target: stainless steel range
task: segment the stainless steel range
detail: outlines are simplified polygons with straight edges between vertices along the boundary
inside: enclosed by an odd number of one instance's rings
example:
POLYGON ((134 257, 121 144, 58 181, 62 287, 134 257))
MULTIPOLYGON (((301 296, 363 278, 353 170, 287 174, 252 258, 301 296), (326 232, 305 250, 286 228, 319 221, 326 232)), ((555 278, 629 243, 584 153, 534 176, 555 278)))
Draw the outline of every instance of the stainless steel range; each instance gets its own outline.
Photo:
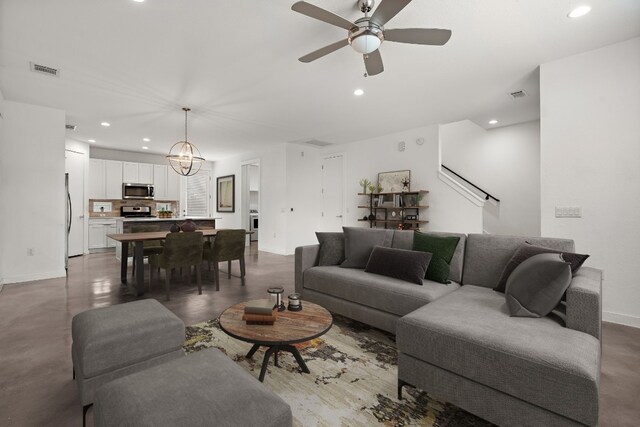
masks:
POLYGON ((251 210, 250 213, 250 231, 254 232, 250 236, 250 241, 257 241, 258 239, 258 230, 259 216, 257 211, 251 210))
POLYGON ((151 215, 151 207, 145 206, 121 206, 120 210, 121 216, 128 218, 135 217, 149 217, 147 218, 156 217, 153 215, 151 215))

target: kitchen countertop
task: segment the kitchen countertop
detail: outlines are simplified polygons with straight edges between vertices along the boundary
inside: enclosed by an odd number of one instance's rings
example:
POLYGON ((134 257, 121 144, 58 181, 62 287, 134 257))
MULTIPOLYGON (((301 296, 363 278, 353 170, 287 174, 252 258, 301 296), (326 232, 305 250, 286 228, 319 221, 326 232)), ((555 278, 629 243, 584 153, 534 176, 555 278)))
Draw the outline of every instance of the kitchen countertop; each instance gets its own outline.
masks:
POLYGON ((196 217, 190 216, 188 217, 161 218, 130 217, 126 218, 122 217, 114 218, 120 221, 127 222, 142 222, 175 221, 185 221, 186 219, 199 220, 219 220, 223 217, 196 217))

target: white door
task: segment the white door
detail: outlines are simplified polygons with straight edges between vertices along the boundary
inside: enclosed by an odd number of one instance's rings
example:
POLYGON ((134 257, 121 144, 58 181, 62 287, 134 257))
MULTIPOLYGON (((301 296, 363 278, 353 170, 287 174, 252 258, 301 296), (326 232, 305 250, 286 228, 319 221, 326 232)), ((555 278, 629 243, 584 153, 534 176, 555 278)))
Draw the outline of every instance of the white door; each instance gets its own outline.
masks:
POLYGON ((84 251, 84 214, 84 155, 76 152, 65 150, 65 172, 69 174, 69 194, 71 206, 71 225, 68 237, 68 252, 69 256, 73 256, 82 255, 84 251))
POLYGON ((343 195, 344 191, 343 166, 343 155, 332 155, 324 158, 322 166, 322 231, 342 231, 343 219, 343 195))

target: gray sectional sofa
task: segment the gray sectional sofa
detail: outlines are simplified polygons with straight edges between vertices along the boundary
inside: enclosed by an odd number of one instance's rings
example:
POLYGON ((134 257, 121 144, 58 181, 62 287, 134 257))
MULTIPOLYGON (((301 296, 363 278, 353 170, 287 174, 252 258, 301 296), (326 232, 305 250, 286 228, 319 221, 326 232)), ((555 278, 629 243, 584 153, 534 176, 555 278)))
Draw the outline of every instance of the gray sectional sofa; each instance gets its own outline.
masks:
MULTIPOLYGON (((567 239, 445 233, 430 234, 461 237, 450 265, 449 285, 425 280, 422 286, 356 269, 317 265, 319 245, 297 247, 295 255, 295 286, 302 298, 322 305, 331 311, 396 334, 398 350, 398 392, 400 397, 403 385, 415 386, 498 425, 509 426, 596 426, 598 421, 598 400, 601 342, 601 271, 583 266, 573 278, 566 292, 566 301, 552 315, 541 318, 510 317, 503 294, 493 291, 505 266, 519 245, 525 241, 565 252, 574 252, 574 242, 567 239)), ((412 249, 413 231, 395 231, 390 246, 401 249, 412 249)))

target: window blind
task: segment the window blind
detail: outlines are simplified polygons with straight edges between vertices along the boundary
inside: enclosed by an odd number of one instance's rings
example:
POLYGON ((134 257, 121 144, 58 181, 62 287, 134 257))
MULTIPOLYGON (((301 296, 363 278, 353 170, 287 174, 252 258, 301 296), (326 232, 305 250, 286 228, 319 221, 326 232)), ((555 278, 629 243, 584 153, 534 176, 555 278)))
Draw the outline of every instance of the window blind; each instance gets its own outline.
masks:
POLYGON ((209 186, 210 180, 209 173, 205 171, 201 171, 195 175, 187 177, 187 189, 186 212, 187 216, 195 217, 196 216, 205 217, 209 216, 209 186))

